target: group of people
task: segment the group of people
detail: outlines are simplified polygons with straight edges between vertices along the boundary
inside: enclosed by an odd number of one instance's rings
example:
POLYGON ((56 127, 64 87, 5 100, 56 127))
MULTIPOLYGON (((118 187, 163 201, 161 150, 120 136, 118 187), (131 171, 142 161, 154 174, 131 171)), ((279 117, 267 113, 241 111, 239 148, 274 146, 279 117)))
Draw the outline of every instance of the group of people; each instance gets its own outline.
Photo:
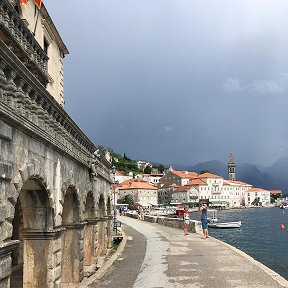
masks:
MULTIPOLYGON (((203 239, 209 238, 208 229, 207 211, 208 207, 207 203, 203 202, 205 203, 200 204, 199 209, 201 212, 201 224, 203 232, 202 240, 203 239)), ((184 236, 188 235, 188 231, 190 219, 190 215, 189 212, 188 207, 185 207, 184 214, 183 213, 184 225, 184 236)))

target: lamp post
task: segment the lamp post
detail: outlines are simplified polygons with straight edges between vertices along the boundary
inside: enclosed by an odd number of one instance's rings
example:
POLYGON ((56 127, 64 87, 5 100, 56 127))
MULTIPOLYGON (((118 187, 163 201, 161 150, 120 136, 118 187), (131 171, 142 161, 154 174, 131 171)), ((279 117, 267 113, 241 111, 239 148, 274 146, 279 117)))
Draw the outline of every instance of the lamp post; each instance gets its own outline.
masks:
POLYGON ((117 234, 116 219, 116 204, 115 189, 115 182, 116 168, 113 164, 112 168, 113 180, 113 207, 114 211, 113 224, 113 230, 116 229, 116 236, 117 234))

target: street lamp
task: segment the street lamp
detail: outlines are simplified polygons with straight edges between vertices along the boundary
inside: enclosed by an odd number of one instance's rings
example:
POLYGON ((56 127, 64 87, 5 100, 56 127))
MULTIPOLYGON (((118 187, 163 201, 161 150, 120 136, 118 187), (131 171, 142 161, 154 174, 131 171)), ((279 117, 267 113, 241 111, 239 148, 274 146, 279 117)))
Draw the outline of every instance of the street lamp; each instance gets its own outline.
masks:
POLYGON ((116 233, 117 235, 116 219, 116 204, 115 189, 115 182, 116 168, 113 164, 112 168, 113 180, 113 207, 114 211, 113 226, 113 230, 116 229, 116 233))

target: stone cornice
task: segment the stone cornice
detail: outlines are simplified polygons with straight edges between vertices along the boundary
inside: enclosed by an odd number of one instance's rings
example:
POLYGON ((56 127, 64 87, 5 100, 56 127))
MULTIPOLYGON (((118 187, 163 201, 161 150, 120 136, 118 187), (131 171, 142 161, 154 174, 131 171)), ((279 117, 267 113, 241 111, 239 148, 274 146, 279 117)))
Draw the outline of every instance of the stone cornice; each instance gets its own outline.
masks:
MULTIPOLYGON (((55 149, 65 153, 81 162, 89 168, 89 162, 92 158, 93 154, 97 148, 82 131, 58 103, 40 83, 35 78, 19 59, 15 56, 3 42, 0 42, 0 98, 0 111, 3 117, 7 119, 9 123, 14 123, 14 126, 31 134, 36 138, 42 141, 46 141, 55 146, 55 149)), ((96 158, 96 167, 98 175, 111 182, 110 175, 110 171, 111 165, 104 157, 96 158)))
POLYGON ((18 240, 11 240, 11 241, 3 243, 0 244, 0 258, 8 256, 6 255, 12 253, 12 252, 18 245, 20 241, 18 240))
POLYGON ((42 240, 53 239, 58 238, 64 229, 64 228, 61 227, 50 231, 37 230, 31 229, 24 229, 21 233, 21 235, 23 239, 38 240, 42 240))

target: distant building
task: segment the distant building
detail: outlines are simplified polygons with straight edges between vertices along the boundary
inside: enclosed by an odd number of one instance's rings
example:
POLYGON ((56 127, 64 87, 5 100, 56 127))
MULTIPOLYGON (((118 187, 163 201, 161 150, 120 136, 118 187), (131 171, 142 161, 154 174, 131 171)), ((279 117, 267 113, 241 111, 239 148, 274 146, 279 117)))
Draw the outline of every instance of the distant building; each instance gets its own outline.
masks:
POLYGON ((121 183, 127 180, 133 179, 133 173, 131 172, 127 172, 129 173, 121 171, 116 171, 115 178, 115 182, 117 183, 121 183))
POLYGON ((159 186, 158 187, 158 202, 159 204, 170 205, 172 201, 173 197, 172 198, 173 191, 177 188, 176 184, 172 184, 166 183, 159 186))
POLYGON ((257 202, 259 206, 268 206, 271 204, 270 199, 270 191, 264 189, 258 188, 254 188, 247 190, 245 193, 245 205, 248 206, 253 205, 252 203, 254 202, 256 198, 259 198, 257 202))
POLYGON ((166 183, 171 184, 175 184, 178 186, 182 186, 188 184, 190 180, 198 177, 198 175, 196 172, 180 171, 174 170, 170 170, 159 180, 159 184, 164 184, 166 183))
POLYGON ((144 170, 148 165, 152 167, 152 166, 149 162, 145 161, 138 161, 136 162, 137 164, 138 169, 142 170, 143 172, 144 170))
POLYGON ((144 181, 141 179, 131 179, 121 183, 118 187, 119 191, 119 197, 120 199, 127 195, 131 195, 133 197, 134 203, 137 203, 143 206, 147 206, 156 205, 158 204, 158 196, 157 187, 144 181))
POLYGON ((237 207, 245 205, 245 191, 252 188, 252 185, 240 181, 230 180, 226 180, 221 176, 210 173, 197 174, 195 172, 179 171, 174 170, 169 172, 160 179, 158 189, 159 203, 163 203, 163 199, 167 200, 169 195, 171 195, 170 203, 174 204, 179 203, 189 203, 196 206, 201 200, 208 200, 214 207, 237 207), (173 183, 174 185, 173 189, 171 188, 173 183))
POLYGON ((283 195, 282 190, 270 190, 271 196, 273 195, 277 197, 278 198, 279 197, 280 199, 283 195))
POLYGON ((158 184, 160 179, 161 179, 162 176, 163 178, 163 174, 138 174, 134 177, 138 179, 142 179, 142 180, 147 182, 151 184, 157 185, 158 184))

